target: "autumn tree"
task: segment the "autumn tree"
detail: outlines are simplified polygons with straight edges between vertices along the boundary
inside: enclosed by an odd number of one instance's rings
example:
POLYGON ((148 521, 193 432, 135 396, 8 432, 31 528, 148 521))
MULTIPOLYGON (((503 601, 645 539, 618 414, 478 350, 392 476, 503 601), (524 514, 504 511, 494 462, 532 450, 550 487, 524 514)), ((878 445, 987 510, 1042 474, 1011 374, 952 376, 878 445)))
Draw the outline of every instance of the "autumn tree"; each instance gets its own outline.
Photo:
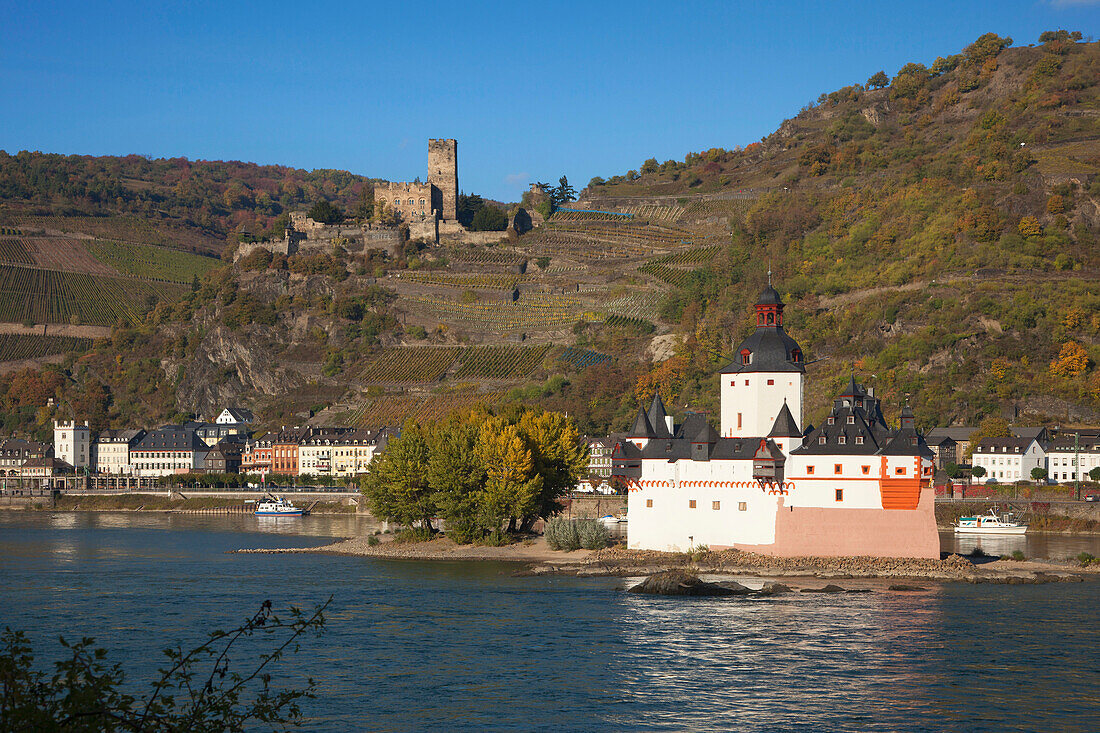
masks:
POLYGON ((1084 373, 1088 366, 1088 353, 1081 345, 1074 341, 1067 341, 1062 346, 1057 357, 1051 361, 1049 369, 1051 374, 1057 377, 1071 378, 1076 377, 1084 373))
POLYGON ((1021 236, 1028 238, 1041 236, 1042 232, 1042 228, 1037 218, 1031 215, 1022 217, 1018 225, 1018 230, 1021 236))
POLYGON ((1003 418, 998 416, 990 416, 982 421, 975 432, 971 434, 969 445, 966 451, 966 456, 969 458, 980 441, 987 438, 1007 438, 1013 436, 1007 421, 1003 418))
POLYGON ((499 419, 485 421, 482 425, 476 450, 485 474, 485 482, 478 495, 478 520, 491 531, 500 532, 503 524, 507 521, 507 531, 515 532, 518 519, 535 511, 543 482, 542 477, 533 473, 534 463, 532 453, 518 427, 499 419))

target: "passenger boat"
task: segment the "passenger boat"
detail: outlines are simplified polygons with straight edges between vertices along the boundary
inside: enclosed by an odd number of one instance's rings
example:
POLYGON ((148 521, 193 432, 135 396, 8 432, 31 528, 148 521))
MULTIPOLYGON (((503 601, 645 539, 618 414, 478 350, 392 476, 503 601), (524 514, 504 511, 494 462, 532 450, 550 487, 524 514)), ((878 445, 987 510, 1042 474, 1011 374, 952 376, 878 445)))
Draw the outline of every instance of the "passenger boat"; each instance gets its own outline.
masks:
POLYGON ((980 516, 965 516, 958 519, 954 527, 954 532, 960 534, 981 534, 1014 535, 1024 534, 1029 526, 1013 519, 1014 514, 1008 513, 997 515, 995 508, 990 510, 989 514, 980 516))
POLYGON ((302 516, 304 512, 303 509, 296 507, 286 499, 278 496, 268 497, 258 503, 254 513, 257 516, 302 516))

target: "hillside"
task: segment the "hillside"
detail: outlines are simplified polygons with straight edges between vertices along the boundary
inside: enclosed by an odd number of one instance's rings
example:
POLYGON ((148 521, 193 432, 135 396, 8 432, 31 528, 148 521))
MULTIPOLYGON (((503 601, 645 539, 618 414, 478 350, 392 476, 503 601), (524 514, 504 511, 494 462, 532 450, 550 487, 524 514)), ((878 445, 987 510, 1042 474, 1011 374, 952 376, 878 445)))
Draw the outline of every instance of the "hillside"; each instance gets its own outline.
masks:
MULTIPOLYGON (((638 398, 659 388, 674 408, 715 409, 718 365, 750 328, 750 305, 769 275, 788 303, 788 327, 811 359, 807 419, 817 421, 848 373, 876 387, 895 412, 907 393, 925 426, 1011 410, 1024 421, 1100 421, 1100 295, 1096 291, 1100 203, 1099 46, 1054 33, 1040 46, 1015 48, 989 33, 956 56, 906 66, 880 89, 857 84, 825 95, 759 143, 735 150, 714 149, 594 182, 543 227, 493 247, 428 247, 414 241, 390 252, 351 242, 330 251, 281 257, 259 252, 234 265, 210 268, 192 290, 177 273, 178 290, 135 312, 88 352, 44 371, 14 372, 0 379, 0 397, 11 429, 45 424, 44 394, 62 398, 103 426, 208 413, 229 401, 251 403, 269 425, 313 422, 370 425, 430 416, 476 401, 537 403, 570 412, 588 432, 625 428, 638 398)), ((94 218, 96 224, 146 226, 228 234, 233 216, 205 231, 185 204, 169 218, 128 210, 94 218)), ((125 271, 134 246, 166 243, 101 235, 82 244, 98 265, 125 271)), ((360 181, 332 173, 333 187, 302 191, 302 199, 330 197, 354 207, 360 181)), ((146 161, 164 186, 181 162, 146 161)), ((186 272, 182 263, 157 265, 160 274, 186 272)))

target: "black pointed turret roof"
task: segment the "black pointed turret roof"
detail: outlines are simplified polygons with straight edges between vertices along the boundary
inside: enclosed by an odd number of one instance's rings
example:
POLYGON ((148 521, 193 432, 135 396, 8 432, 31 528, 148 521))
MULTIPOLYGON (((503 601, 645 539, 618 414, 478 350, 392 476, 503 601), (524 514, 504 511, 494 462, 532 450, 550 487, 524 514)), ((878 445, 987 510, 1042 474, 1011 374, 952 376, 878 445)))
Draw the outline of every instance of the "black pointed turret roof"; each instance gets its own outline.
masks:
MULTIPOLYGON (((790 372, 805 372, 805 365, 802 351, 797 342, 786 333, 782 325, 782 320, 779 316, 770 323, 758 320, 756 329, 736 349, 733 361, 721 369, 719 373, 790 372)), ((781 316, 783 304, 778 292, 768 284, 762 292, 756 305, 758 314, 763 310, 761 306, 776 306, 781 316)))
POLYGON ((639 407, 639 411, 630 433, 629 432, 628 437, 644 437, 648 438, 653 437, 653 428, 649 421, 646 413, 644 407, 639 407))
POLYGON ((664 438, 673 437, 667 426, 667 412, 659 391, 654 396, 647 415, 647 418, 655 437, 660 438, 664 438))
POLYGON ((802 433, 794 419, 787 403, 785 401, 783 406, 773 425, 767 437, 771 438, 782 437, 802 437, 802 433))
POLYGON ((756 302, 757 305, 782 305, 781 296, 769 283, 762 291, 756 302))

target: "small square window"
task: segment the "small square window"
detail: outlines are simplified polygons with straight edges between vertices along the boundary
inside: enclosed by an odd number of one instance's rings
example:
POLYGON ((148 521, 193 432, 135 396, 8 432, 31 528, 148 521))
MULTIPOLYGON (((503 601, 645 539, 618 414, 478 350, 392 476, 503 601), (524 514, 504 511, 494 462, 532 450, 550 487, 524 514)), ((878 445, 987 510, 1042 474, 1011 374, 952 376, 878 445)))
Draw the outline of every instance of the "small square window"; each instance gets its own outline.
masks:
POLYGON ((750 383, 748 379, 747 378, 744 382, 745 386, 749 386, 750 383))
POLYGON ((689 500, 689 508, 694 509, 696 508, 696 500, 689 500))
POLYGON ((898 475, 903 475, 907 472, 906 471, 904 467, 899 467, 895 469, 895 474, 898 475))
POLYGON ((715 510, 720 510, 720 501, 713 501, 712 504, 712 509, 715 510))
POLYGON ((839 501, 843 501, 843 489, 836 489, 835 492, 835 500, 839 502, 839 501))
POLYGON ((738 510, 741 511, 747 511, 747 502, 739 502, 738 505, 738 510))
POLYGON ((767 385, 769 386, 773 386, 774 384, 774 379, 768 379, 767 381, 767 385))
POLYGON ((648 508, 652 508, 653 506, 653 500, 651 499, 647 499, 646 502, 646 507, 648 508))
POLYGON ((849 415, 846 419, 847 424, 855 424, 855 421, 854 416, 849 415))
POLYGON ((825 445, 826 443, 826 436, 823 435, 819 437, 819 444, 821 445, 825 445))
POLYGON ((846 443, 846 436, 841 434, 838 438, 838 444, 843 445, 847 444, 846 443))
POLYGON ((808 475, 809 474, 811 475, 815 473, 814 472, 815 467, 811 465, 812 466, 807 466, 806 470, 808 475))
POLYGON ((834 473, 837 474, 841 474, 842 472, 842 464, 834 464, 834 473))
POLYGON ((870 466, 868 465, 864 465, 860 468, 862 468, 862 472, 865 476, 869 474, 870 466))
POLYGON ((855 441, 856 445, 860 445, 864 444, 864 440, 863 436, 856 436, 855 441))

